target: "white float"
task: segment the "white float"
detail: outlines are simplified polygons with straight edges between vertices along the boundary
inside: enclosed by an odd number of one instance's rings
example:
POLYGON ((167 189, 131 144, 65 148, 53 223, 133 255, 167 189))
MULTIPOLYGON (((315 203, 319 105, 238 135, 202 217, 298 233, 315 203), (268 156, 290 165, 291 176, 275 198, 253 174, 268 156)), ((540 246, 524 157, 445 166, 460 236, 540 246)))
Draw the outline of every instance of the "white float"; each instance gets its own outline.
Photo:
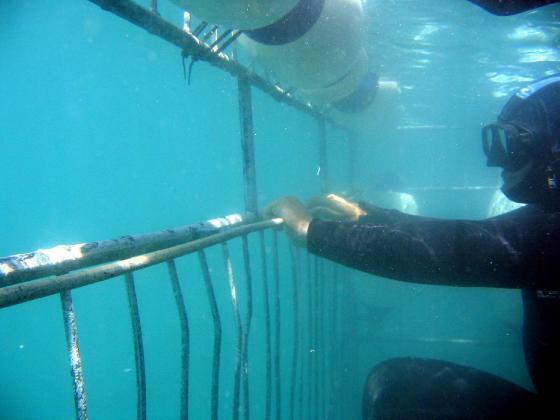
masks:
MULTIPOLYGON (((365 24, 362 0, 325 0, 320 13, 310 28, 295 40, 285 43, 271 44, 254 40, 259 38, 249 33, 243 34, 239 39, 240 44, 247 50, 254 60, 269 70, 284 87, 297 89, 299 95, 313 104, 321 106, 332 105, 329 115, 340 124, 363 133, 388 127, 395 127, 400 117, 399 95, 400 89, 397 82, 380 78, 372 92, 372 101, 364 101, 364 108, 350 112, 339 109, 336 103, 352 95, 359 87, 370 71, 370 61, 364 48, 365 24)), ((230 28, 248 30, 259 30, 277 22, 287 15, 299 4, 301 0, 171 0, 202 20, 230 28)))
POLYGON ((364 198, 366 202, 378 207, 396 210, 411 215, 418 215, 418 205, 412 194, 388 190, 384 191, 375 190, 367 192, 364 198))
POLYGON ((171 0, 171 1, 198 18, 211 23, 222 25, 227 28, 236 29, 250 30, 264 27, 277 21, 289 12, 300 0, 171 0))

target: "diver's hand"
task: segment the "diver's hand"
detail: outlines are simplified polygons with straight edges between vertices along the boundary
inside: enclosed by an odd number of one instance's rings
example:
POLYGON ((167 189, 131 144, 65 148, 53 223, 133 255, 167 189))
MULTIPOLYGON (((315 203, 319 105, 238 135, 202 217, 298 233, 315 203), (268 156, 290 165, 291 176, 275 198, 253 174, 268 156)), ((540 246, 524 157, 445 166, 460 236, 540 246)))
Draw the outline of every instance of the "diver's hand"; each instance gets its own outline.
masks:
POLYGON ((307 233, 309 225, 311 221, 311 216, 304 205, 296 198, 287 196, 274 201, 267 206, 263 213, 264 217, 269 218, 279 217, 283 219, 286 231, 293 241, 300 246, 306 246, 307 240, 307 233))
POLYGON ((312 216, 328 220, 337 221, 357 221, 362 216, 367 215, 367 213, 356 203, 334 194, 327 194, 329 195, 315 197, 310 201, 307 207, 312 216))

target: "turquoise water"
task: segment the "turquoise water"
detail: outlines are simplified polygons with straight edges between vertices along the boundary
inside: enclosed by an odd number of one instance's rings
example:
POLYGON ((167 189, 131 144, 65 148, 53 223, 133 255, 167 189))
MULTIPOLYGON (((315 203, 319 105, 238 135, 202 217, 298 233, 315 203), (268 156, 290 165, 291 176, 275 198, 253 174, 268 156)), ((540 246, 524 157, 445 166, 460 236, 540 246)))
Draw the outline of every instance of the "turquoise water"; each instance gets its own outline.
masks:
MULTIPOLYGON (((79 243, 174 227, 242 211, 243 201, 236 80, 205 64, 195 64, 190 87, 184 82, 180 54, 175 48, 86 1, 39 2, 6 0, 0 2, 0 128, 2 152, 0 156, 0 256, 62 244, 79 243)), ((421 214, 442 217, 484 218, 493 190, 449 190, 445 187, 498 186, 498 171, 485 167, 479 139, 480 124, 492 121, 510 94, 529 81, 560 70, 560 9, 556 6, 509 18, 493 17, 462 0, 447 1, 444 10, 438 1, 369 1, 366 6, 368 21, 368 48, 385 76, 399 81, 404 114, 398 130, 369 133, 357 139, 355 169, 357 191, 367 191, 371 183, 388 171, 400 173, 407 189, 414 194, 421 214)), ((343 418, 359 418, 361 386, 373 363, 398 355, 438 357, 487 370, 530 388, 519 340, 520 309, 517 292, 508 291, 414 286, 340 270, 345 283, 343 343, 350 349, 337 376, 344 382, 343 418), (483 344, 457 344, 454 338, 483 344)), ((0 419, 71 419, 74 415, 59 298, 55 296, 0 311, 0 419)), ((91 418, 112 419, 135 418, 134 361, 123 280, 114 280, 74 292, 91 418)), ((254 90, 253 98, 259 206, 287 193, 306 198, 319 192, 316 122, 254 90)), ((179 396, 178 356, 180 343, 171 290, 163 265, 138 273, 137 284, 145 337, 149 417, 159 419, 177 418, 179 396)), ((206 418, 209 406, 210 316, 196 258, 178 261, 192 325, 191 417, 206 418)), ((329 131, 329 168, 333 190, 349 190, 348 145, 342 132, 329 131)), ((219 248, 209 250, 224 318, 230 309, 219 248)), ((262 353, 251 354, 255 369, 251 380, 254 418, 262 412, 262 353)), ((224 351, 220 413, 231 413, 231 353, 224 351)), ((253 341, 262 340, 262 302, 257 284, 253 341)), ((288 258, 282 271, 284 308, 292 307, 288 258)), ((163 16, 179 24, 182 16, 175 7, 160 1, 163 16)), ((230 349, 234 338, 230 327, 224 329, 224 349, 230 349)), ((288 344, 281 350, 287 378, 291 350, 288 344)), ((242 279, 241 258, 233 242, 234 263, 242 279)), ((283 381, 285 414, 290 383, 283 381)), ((292 325, 291 311, 285 310, 285 325, 292 325)))

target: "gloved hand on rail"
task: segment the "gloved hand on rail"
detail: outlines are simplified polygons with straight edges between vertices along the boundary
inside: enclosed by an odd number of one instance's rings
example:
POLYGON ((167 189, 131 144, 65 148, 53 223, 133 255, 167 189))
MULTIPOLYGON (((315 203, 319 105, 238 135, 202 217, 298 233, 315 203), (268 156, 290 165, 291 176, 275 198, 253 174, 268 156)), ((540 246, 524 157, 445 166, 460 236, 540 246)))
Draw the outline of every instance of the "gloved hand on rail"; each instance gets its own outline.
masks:
POLYGON ((337 221, 357 221, 362 216, 368 215, 364 210, 360 208, 359 204, 334 194, 327 194, 329 195, 320 196, 312 198, 307 206, 312 216, 326 220, 337 221))
POLYGON ((264 217, 269 218, 279 217, 283 219, 287 233, 294 242, 300 246, 306 246, 307 234, 308 228, 312 218, 318 218, 326 220, 339 221, 356 221, 367 213, 360 208, 358 204, 343 198, 334 194, 330 194, 323 196, 315 197, 311 199, 307 207, 302 204, 297 198, 288 196, 274 201, 267 206, 264 211, 264 217))
POLYGON ((287 233, 296 245, 303 246, 307 246, 307 231, 312 218, 311 215, 303 204, 296 197, 286 196, 274 201, 267 206, 264 211, 263 214, 265 218, 274 218, 278 217, 283 219, 285 228, 287 233))

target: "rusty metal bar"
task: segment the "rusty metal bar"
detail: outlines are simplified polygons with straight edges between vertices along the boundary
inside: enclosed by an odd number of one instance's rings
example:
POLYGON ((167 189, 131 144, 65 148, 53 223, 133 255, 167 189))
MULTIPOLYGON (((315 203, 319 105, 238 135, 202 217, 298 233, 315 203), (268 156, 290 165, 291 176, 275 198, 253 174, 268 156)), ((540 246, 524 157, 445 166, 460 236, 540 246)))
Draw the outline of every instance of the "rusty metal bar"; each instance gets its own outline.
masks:
POLYGON ((234 365, 234 385, 232 405, 232 416, 233 420, 239 420, 240 390, 241 369, 242 361, 242 325, 233 270, 227 242, 222 242, 222 248, 223 254, 230 292, 235 332, 234 365))
POLYGON ((326 359, 325 330, 324 326, 325 308, 325 286, 326 282, 325 275, 325 270, 326 260, 320 258, 319 263, 320 270, 318 288, 319 296, 317 308, 318 326, 318 344, 319 350, 318 359, 320 363, 318 367, 318 371, 320 387, 319 396, 320 394, 319 413, 319 418, 325 418, 326 386, 326 367, 325 363, 326 359))
POLYGON ((312 273, 312 268, 311 253, 306 253, 307 271, 307 319, 308 341, 307 357, 308 361, 308 369, 307 378, 308 382, 307 387, 307 402, 308 414, 307 418, 312 419, 313 417, 312 401, 313 395, 313 362, 315 358, 314 338, 313 331, 313 296, 312 273))
POLYGON ((298 406, 297 418, 303 419, 303 400, 304 388, 305 364, 304 366, 305 358, 304 344, 305 336, 305 330, 304 326, 305 312, 301 309, 305 307, 303 300, 304 298, 304 289, 302 280, 301 263, 301 248, 296 248, 296 263, 298 287, 298 303, 299 313, 297 321, 299 334, 298 337, 298 345, 299 351, 298 357, 300 362, 298 372, 299 370, 297 382, 298 388, 297 408, 298 406))
POLYGON ((265 329, 264 333, 265 339, 265 350, 266 354, 265 371, 266 384, 265 399, 265 413, 264 420, 270 420, 271 416, 271 395, 272 391, 271 374, 272 361, 271 348, 271 330, 270 307, 268 271, 265 244, 265 238, 264 231, 259 231, 261 262, 261 274, 263 285, 264 320, 265 324, 265 329))
POLYGON ((189 414, 189 368, 190 346, 189 323, 187 313, 181 288, 176 267, 174 260, 167 260, 168 270, 177 308, 181 329, 181 380, 180 403, 180 420, 188 420, 189 414))
POLYGON ((253 215, 257 215, 257 194, 256 179, 255 160, 254 143, 253 120, 252 108, 251 87, 247 78, 239 77, 238 82, 239 108, 241 132, 241 139, 242 153, 245 200, 245 209, 248 214, 253 215))
POLYGON ((297 265, 294 245, 290 243, 289 248, 291 260, 292 282, 293 294, 292 298, 293 310, 293 343, 292 352, 291 381, 290 394, 289 417, 290 419, 294 419, 295 401, 295 394, 297 387, 296 378, 297 380, 297 372, 299 352, 299 284, 299 280, 297 270, 297 265))
POLYGON ((62 245, 47 249, 42 249, 32 252, 0 258, 0 287, 48 276, 65 274, 73 270, 89 266, 127 258, 166 248, 214 234, 226 228, 239 225, 245 221, 241 215, 230 215, 223 218, 219 218, 185 226, 141 235, 129 235, 114 239, 71 245, 62 245))
POLYGON ((76 415, 77 420, 88 420, 87 401, 81 359, 78 342, 77 328, 71 293, 70 291, 64 291, 60 293, 63 315, 65 334, 67 345, 71 370, 74 399, 76 415))
POLYGON ((183 244, 116 262, 77 272, 30 282, 0 288, 0 308, 6 307, 27 301, 43 297, 91 284, 163 262, 173 258, 188 254, 209 246, 214 245, 235 237, 251 232, 269 228, 283 222, 280 218, 241 226, 207 237, 183 244))
POLYGON ((141 326, 137 299, 133 275, 131 272, 125 273, 125 283, 127 294, 132 325, 136 373, 137 395, 137 420, 146 420, 146 387, 145 370, 144 353, 141 326))
POLYGON ((152 13, 159 14, 158 9, 158 0, 150 0, 150 10, 152 13))
POLYGON ((312 405, 314 410, 315 418, 320 418, 319 407, 319 361, 321 349, 319 345, 319 328, 318 324, 319 312, 318 306, 319 298, 319 266, 320 262, 318 257, 314 256, 313 259, 314 260, 312 289, 313 289, 313 343, 313 382, 312 386, 313 390, 313 401, 312 405))
POLYGON ((355 178, 356 161, 357 135, 353 132, 348 132, 348 136, 347 140, 348 144, 349 162, 349 168, 348 166, 349 174, 349 181, 350 191, 355 192, 356 185, 355 178))
POLYGON ((273 238, 272 248, 273 258, 274 289, 275 312, 275 339, 274 344, 275 352, 274 359, 275 381, 276 405, 276 420, 281 420, 282 405, 281 390, 281 373, 280 358, 281 336, 281 316, 280 293, 279 257, 278 254, 278 235, 276 231, 273 231, 273 238))
MULTIPOLYGON (((219 45, 218 49, 213 53, 218 54, 222 52, 228 48, 234 41, 238 39, 238 38, 243 32, 242 30, 238 30, 234 32, 233 33, 229 39, 227 39, 220 47, 219 45)), ((285 92, 286 95, 288 95, 292 92, 285 92)))
POLYGON ((249 251, 247 235, 242 235, 242 250, 246 279, 247 299, 245 324, 243 328, 242 345, 242 370, 243 390, 244 400, 243 409, 244 419, 249 420, 250 418, 249 376, 249 341, 250 331, 253 313, 252 273, 249 251))
POLYGON ((199 260, 207 293, 209 303, 212 315, 214 331, 212 369, 211 400, 211 420, 218 420, 219 387, 220 371, 221 339, 222 333, 222 329, 220 316, 214 290, 212 283, 205 252, 202 249, 198 251, 199 260))
POLYGON ((250 84, 261 90, 279 102, 285 103, 315 118, 326 118, 323 114, 309 104, 299 100, 290 94, 286 94, 284 90, 271 84, 248 68, 220 53, 212 53, 211 49, 191 34, 184 31, 141 6, 130 0, 89 0, 102 8, 136 25, 178 47, 187 54, 196 59, 200 59, 229 73, 234 76, 247 78, 250 84))
POLYGON ((319 118, 318 123, 318 130, 319 162, 319 172, 321 193, 325 194, 325 193, 329 192, 328 177, 328 165, 327 152, 326 129, 326 125, 325 120, 319 118))

